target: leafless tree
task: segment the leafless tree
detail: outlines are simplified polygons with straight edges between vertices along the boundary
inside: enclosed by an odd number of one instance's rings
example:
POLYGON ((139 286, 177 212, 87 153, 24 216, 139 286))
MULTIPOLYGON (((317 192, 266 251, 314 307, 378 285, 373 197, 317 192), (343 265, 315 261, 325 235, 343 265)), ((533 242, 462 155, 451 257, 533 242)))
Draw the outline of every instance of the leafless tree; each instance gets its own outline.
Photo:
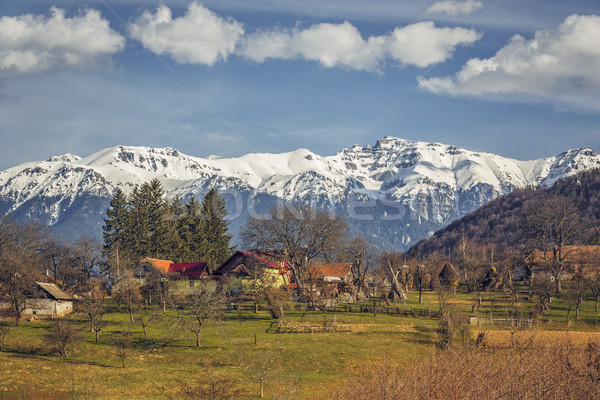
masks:
POLYGON ((264 384, 270 377, 275 376, 277 372, 273 367, 275 359, 275 356, 273 352, 268 350, 259 350, 247 354, 247 356, 242 360, 242 364, 245 369, 246 374, 253 380, 258 382, 260 386, 259 393, 260 398, 264 398, 264 384))
POLYGON ((538 298, 537 311, 538 315, 543 315, 549 308, 553 294, 555 293, 556 288, 555 284, 552 280, 552 278, 549 274, 538 273, 533 276, 531 280, 531 293, 538 298))
POLYGON ((561 276, 564 270, 570 251, 568 246, 574 244, 581 235, 582 231, 582 224, 580 211, 571 199, 555 196, 553 197, 537 197, 525 206, 524 219, 524 225, 530 240, 530 244, 537 252, 538 257, 543 260, 555 280, 556 292, 560 293, 562 289, 561 284, 561 276))
POLYGON ((118 358, 120 359, 122 364, 122 368, 126 368, 126 361, 130 354, 131 350, 131 336, 129 331, 124 331, 115 333, 111 341, 112 343, 118 358))
POLYGON ((588 288, 586 284, 585 278, 582 271, 578 271, 575 275, 573 280, 573 284, 568 289, 566 294, 566 298, 568 306, 567 313, 567 321, 569 321, 571 310, 575 307, 575 318, 579 320, 579 316, 581 305, 585 297, 586 292, 588 288))
POLYGON ((200 340, 201 334, 206 326, 217 321, 222 314, 226 307, 226 298, 224 294, 206 286, 188 296, 180 297, 177 301, 179 304, 177 308, 177 316, 178 320, 184 328, 195 334, 196 342, 196 347, 200 347, 200 340))
POLYGON ((414 286, 415 284, 419 294, 418 301, 420 305, 422 302, 422 293, 424 288, 430 287, 432 279, 432 275, 428 270, 426 264, 419 264, 414 267, 413 272, 414 286))
POLYGON ((15 319, 15 324, 19 326, 23 311, 27 306, 27 297, 35 288, 36 274, 41 273, 38 269, 40 262, 39 251, 42 241, 42 228, 37 224, 32 223, 26 224, 20 224, 4 215, 0 220, 0 296, 6 300, 10 306, 11 312, 15 319))
POLYGON ((4 350, 3 349, 3 347, 4 341, 7 335, 10 332, 10 328, 4 321, 0 321, 0 351, 4 350))
POLYGON ((103 317, 106 311, 105 300, 105 295, 95 295, 94 293, 90 293, 88 296, 83 299, 81 303, 84 311, 87 315, 90 321, 90 332, 95 332, 95 342, 98 343, 99 341, 99 333, 103 328, 103 317))
POLYGON ((147 336, 147 327, 152 324, 159 322, 163 319, 163 315, 157 310, 153 308, 146 308, 137 314, 136 317, 137 322, 143 327, 144 336, 147 336))
POLYGON ((91 237, 85 236, 81 238, 73 245, 79 261, 79 265, 82 271, 88 280, 91 279, 95 269, 99 267, 103 262, 102 245, 91 237))
POLYGON ((374 252, 373 247, 367 239, 362 236, 355 236, 345 245, 345 251, 347 259, 353 264, 351 265, 354 281, 359 293, 366 293, 365 280, 370 267, 372 266, 374 258, 374 252))
POLYGON ((53 323, 45 337, 46 342, 55 348, 60 354, 60 359, 68 357, 68 350, 81 338, 79 329, 71 322, 67 320, 58 320, 53 323))
POLYGON ((180 391, 182 398, 194 400, 235 400, 240 398, 244 395, 244 391, 238 386, 237 380, 230 376, 216 373, 210 365, 209 365, 198 378, 191 382, 179 381, 180 391))
POLYGON ((467 289, 469 293, 473 292, 477 293, 478 299, 478 304, 481 305, 482 301, 481 294, 483 287, 482 282, 486 265, 486 261, 485 248, 476 244, 463 234, 462 238, 458 242, 455 251, 455 256, 457 267, 461 276, 461 280, 467 284, 467 289))
POLYGON ((281 252, 289 263, 299 288, 309 294, 309 271, 315 260, 322 259, 331 259, 331 251, 342 248, 347 232, 346 222, 343 217, 319 211, 303 206, 297 206, 286 204, 279 204, 270 210, 269 214, 262 217, 250 218, 242 233, 245 244, 249 247, 256 247, 281 252))
POLYGON ((600 302, 600 275, 586 275, 585 278, 586 285, 587 285, 593 295, 595 300, 594 311, 598 313, 598 306, 600 302))
POLYGON ((71 292, 82 292, 87 282, 87 278, 80 267, 78 256, 75 252, 73 246, 63 241, 53 237, 49 237, 44 240, 40 249, 40 256, 42 260, 42 266, 50 276, 54 278, 56 284, 64 290, 71 292))
POLYGON ((121 274, 121 279, 112 287, 112 295, 118 303, 125 302, 130 318, 130 324, 135 322, 133 314, 134 311, 138 306, 141 301, 140 285, 133 275, 132 271, 128 270, 121 274))

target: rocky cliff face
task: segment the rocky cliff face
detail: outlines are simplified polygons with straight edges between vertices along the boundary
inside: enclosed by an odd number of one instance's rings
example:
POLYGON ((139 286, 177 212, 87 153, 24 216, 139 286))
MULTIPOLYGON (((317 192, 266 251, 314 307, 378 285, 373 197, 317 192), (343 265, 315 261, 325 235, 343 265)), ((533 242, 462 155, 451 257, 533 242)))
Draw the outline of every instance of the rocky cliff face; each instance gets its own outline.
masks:
POLYGON ((201 158, 185 155, 174 149, 118 146, 106 149, 85 158, 69 154, 52 157, 45 161, 26 163, 0 172, 0 212, 11 212, 19 220, 33 219, 51 227, 56 233, 71 238, 83 235, 100 237, 105 208, 117 187, 129 193, 135 185, 157 178, 161 181, 168 196, 201 197, 210 187, 216 187, 226 199, 230 217, 230 228, 234 236, 249 216, 265 212, 279 200, 305 204, 345 215, 353 232, 363 234, 380 247, 406 249, 418 241, 498 196, 526 186, 549 185, 562 178, 584 170, 600 167, 600 157, 588 148, 570 150, 555 157, 530 161, 518 161, 487 153, 479 153, 444 144, 418 142, 386 137, 372 146, 354 146, 331 156, 320 156, 305 149, 279 154, 254 153, 230 159, 215 157, 201 158))

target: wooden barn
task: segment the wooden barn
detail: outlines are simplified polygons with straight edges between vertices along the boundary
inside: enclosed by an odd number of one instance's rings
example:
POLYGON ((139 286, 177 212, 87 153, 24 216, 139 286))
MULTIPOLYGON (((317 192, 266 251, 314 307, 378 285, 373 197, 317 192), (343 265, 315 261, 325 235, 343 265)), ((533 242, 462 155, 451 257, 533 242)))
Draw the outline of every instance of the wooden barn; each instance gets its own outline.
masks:
POLYGON ((23 317, 29 317, 31 316, 43 318, 54 318, 61 317, 73 311, 73 307, 74 297, 66 293, 52 283, 36 282, 36 290, 32 291, 30 296, 27 300, 25 309, 23 312, 23 317))

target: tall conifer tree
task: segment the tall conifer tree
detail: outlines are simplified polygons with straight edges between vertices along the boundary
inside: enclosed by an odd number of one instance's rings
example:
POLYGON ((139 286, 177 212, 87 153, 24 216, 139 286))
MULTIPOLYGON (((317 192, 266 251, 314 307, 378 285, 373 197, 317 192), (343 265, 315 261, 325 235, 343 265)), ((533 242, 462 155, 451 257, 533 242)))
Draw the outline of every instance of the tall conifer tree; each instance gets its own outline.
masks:
POLYGON ((130 224, 127 198, 121 189, 117 189, 110 202, 106 212, 107 216, 104 220, 103 233, 104 244, 105 251, 110 251, 117 245, 121 247, 126 246, 129 227, 130 224))
POLYGON ((221 263, 227 259, 233 250, 230 245, 231 237, 228 233, 228 224, 226 220, 227 212, 224 200, 213 187, 204 197, 202 202, 201 211, 202 226, 201 230, 202 242, 202 256, 204 261, 208 262, 211 272, 221 263))

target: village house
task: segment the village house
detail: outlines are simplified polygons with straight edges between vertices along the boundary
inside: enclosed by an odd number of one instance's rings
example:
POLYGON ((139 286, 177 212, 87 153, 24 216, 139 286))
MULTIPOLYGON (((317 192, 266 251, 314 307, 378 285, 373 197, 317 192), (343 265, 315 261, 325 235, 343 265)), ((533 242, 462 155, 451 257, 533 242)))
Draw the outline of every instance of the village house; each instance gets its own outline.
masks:
POLYGON ((141 285, 145 284, 146 275, 153 269, 160 271, 161 273, 165 275, 169 273, 169 269, 173 262, 169 260, 165 260, 152 258, 147 257, 139 261, 138 266, 135 272, 135 278, 138 279, 141 285))
POLYGON ((139 281, 143 284, 148 273, 152 268, 160 272, 163 276, 164 282, 168 282, 168 289, 172 292, 190 292, 202 289, 201 282, 207 282, 210 277, 208 270, 208 263, 204 262, 186 263, 174 263, 169 260, 164 260, 152 258, 145 258, 139 262, 138 272, 135 277, 141 280, 139 281))
POLYGON ((312 266, 309 271, 311 280, 317 287, 313 289, 318 293, 331 298, 338 297, 341 293, 348 292, 351 284, 353 283, 353 275, 351 267, 352 263, 333 263, 331 264, 317 264, 312 266))
POLYGON ((198 262, 194 263, 172 263, 169 267, 168 271, 169 287, 169 291, 180 292, 190 292, 200 290, 206 286, 203 284, 209 284, 210 276, 207 262, 198 262))
MULTIPOLYGON (((563 251, 566 257, 564 263, 564 269, 560 277, 563 280, 572 280, 577 274, 581 274, 585 276, 593 276, 600 275, 600 246, 584 245, 579 246, 564 246, 563 251)), ((535 250, 529 258, 525 260, 524 264, 516 266, 513 270, 513 274, 514 280, 527 280, 536 274, 546 274, 549 270, 549 264, 552 263, 554 256, 552 252, 548 252, 545 258, 540 250, 535 250)), ((551 276, 552 281, 557 277, 551 276)))
POLYGON ((249 251, 237 251, 213 272, 213 278, 227 281, 222 283, 222 287, 226 283, 229 289, 233 293, 240 293, 252 289, 260 279, 264 283, 277 287, 289 287, 293 286, 290 266, 277 255, 259 250, 253 250, 249 251))
POLYGON ((74 297, 66 293, 52 283, 36 282, 36 290, 32 291, 26 302, 26 307, 22 314, 25 317, 54 318, 61 317, 73 311, 73 307, 74 297))

